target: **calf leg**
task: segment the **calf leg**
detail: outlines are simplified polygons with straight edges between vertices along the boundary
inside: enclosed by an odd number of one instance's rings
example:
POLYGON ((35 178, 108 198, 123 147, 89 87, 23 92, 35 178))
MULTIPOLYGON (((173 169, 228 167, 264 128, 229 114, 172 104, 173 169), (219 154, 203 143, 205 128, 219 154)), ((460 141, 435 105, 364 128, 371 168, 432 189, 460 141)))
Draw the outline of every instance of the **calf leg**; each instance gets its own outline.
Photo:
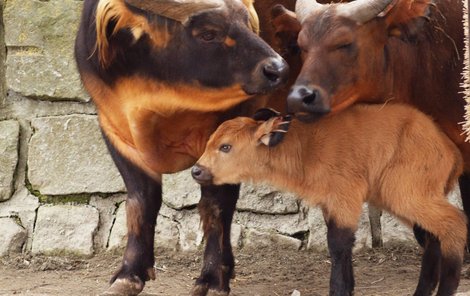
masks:
POLYGON ((420 244, 424 249, 424 253, 422 258, 422 262, 420 275, 418 285, 414 294, 416 296, 421 296, 432 295, 432 293, 436 287, 439 280, 440 265, 441 261, 441 257, 440 244, 438 239, 434 236, 428 232, 417 225, 415 225, 413 229, 416 237, 420 244))
POLYGON ((191 293, 193 296, 218 295, 228 295, 230 291, 229 283, 234 274, 234 258, 230 238, 231 223, 239 195, 240 185, 223 185, 219 186, 212 185, 208 186, 201 186, 202 197, 198 206, 202 220, 206 244, 203 266, 200 277, 196 281, 195 285, 191 293))
POLYGON ((338 227, 334 220, 330 219, 327 223, 328 232, 327 237, 329 251, 332 263, 330 281, 330 290, 329 295, 341 296, 346 295, 352 295, 354 288, 354 280, 352 264, 352 250, 355 240, 354 230, 350 228, 342 228, 338 227))
POLYGON ((422 220, 418 224, 431 233, 440 241, 441 256, 439 286, 438 290, 436 295, 443 296, 447 296, 454 295, 459 284, 461 267, 462 267, 463 256, 467 235, 467 229, 465 216, 461 212, 444 200, 439 203, 426 205, 427 210, 422 220))
MULTIPOLYGON (((441 261, 440 265, 439 284, 437 295, 453 295, 457 289, 459 282, 464 249, 466 243, 467 233, 466 219, 463 213, 452 205, 443 197, 431 197, 427 198, 418 197, 411 199, 407 199, 407 203, 399 203, 399 198, 393 199, 396 201, 391 208, 391 211, 403 219, 417 225, 431 234, 439 241, 440 245, 441 261), (423 206, 422 200, 426 200, 426 204, 423 206)), ((432 288, 436 270, 428 273, 423 270, 421 274, 425 279, 420 278, 420 283, 416 291, 415 295, 429 295, 427 294, 419 294, 432 288)), ((435 261, 437 249, 436 243, 431 240, 431 244, 425 252, 423 260, 428 259, 432 261, 428 262, 423 261, 423 265, 437 269, 438 264, 435 261)), ((423 244, 429 243, 429 236, 415 231, 416 237, 421 240, 423 244)))
POLYGON ((105 294, 120 295, 136 295, 142 291, 146 281, 155 279, 154 262, 154 235, 156 223, 156 218, 160 208, 162 199, 162 191, 161 182, 150 177, 118 153, 105 137, 106 142, 111 153, 112 157, 124 180, 128 193, 126 204, 127 225, 128 231, 127 245, 125 251, 121 267, 115 274, 111 280, 111 286, 105 294))

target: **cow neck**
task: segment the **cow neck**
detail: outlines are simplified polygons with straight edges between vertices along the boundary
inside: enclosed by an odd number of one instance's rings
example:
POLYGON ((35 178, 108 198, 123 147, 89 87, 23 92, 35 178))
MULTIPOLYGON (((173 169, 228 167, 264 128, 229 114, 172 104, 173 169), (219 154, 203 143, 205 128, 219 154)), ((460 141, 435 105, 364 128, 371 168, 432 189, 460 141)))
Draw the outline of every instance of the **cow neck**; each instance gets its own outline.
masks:
POLYGON ((84 82, 98 108, 101 125, 103 130, 117 150, 135 164, 150 174, 157 176, 163 173, 173 173, 189 167, 202 155, 206 142, 219 123, 220 111, 238 104, 248 98, 238 86, 219 90, 206 90, 195 87, 188 87, 172 88, 133 78, 118 81, 111 87, 94 77, 86 76, 84 82))

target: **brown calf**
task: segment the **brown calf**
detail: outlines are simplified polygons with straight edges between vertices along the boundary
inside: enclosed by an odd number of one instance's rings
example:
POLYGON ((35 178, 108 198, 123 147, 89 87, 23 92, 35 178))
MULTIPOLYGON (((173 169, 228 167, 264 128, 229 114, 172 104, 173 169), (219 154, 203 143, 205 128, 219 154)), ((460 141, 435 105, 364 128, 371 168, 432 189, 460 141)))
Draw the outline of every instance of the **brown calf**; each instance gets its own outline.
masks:
POLYGON ((462 171, 462 158, 457 148, 436 126, 427 116, 410 107, 398 105, 357 105, 334 116, 323 118, 310 125, 293 120, 285 136, 289 122, 277 115, 266 121, 257 121, 251 118, 241 117, 223 123, 210 138, 205 151, 192 172, 195 179, 202 184, 238 183, 243 181, 264 182, 295 193, 313 206, 321 206, 328 228, 328 245, 332 261, 330 284, 330 295, 351 295, 354 287, 351 254, 355 233, 364 201, 388 211, 413 228, 425 247, 420 278, 415 295, 430 295, 440 281, 438 295, 453 295, 458 286, 466 236, 466 219, 462 212, 447 202, 446 195, 462 171))

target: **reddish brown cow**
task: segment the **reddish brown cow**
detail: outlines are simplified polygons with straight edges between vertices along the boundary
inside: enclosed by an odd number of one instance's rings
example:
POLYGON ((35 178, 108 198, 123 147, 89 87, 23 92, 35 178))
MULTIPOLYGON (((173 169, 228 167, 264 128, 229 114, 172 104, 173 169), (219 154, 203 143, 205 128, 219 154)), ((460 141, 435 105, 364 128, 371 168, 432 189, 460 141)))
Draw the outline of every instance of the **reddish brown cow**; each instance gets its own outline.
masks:
MULTIPOLYGON (((264 100, 254 95, 265 94, 281 86, 287 80, 288 68, 284 60, 257 35, 258 21, 252 0, 85 0, 81 24, 76 41, 76 59, 83 83, 96 105, 104 138, 127 187, 128 195, 126 203, 128 238, 122 265, 112 279, 109 294, 136 295, 142 291, 146 281, 155 278, 154 263, 154 230, 162 199, 161 174, 180 171, 192 165, 202 153, 210 133, 224 120, 242 114, 249 115, 260 106, 264 105, 264 100)), ((234 260, 230 242, 230 227, 239 191, 239 185, 201 186, 202 197, 199 206, 206 242, 202 272, 191 294, 201 296, 209 292, 224 295, 230 293, 229 282, 233 274, 234 260)))
POLYGON ((459 181, 465 212, 470 215, 470 143, 465 142, 460 123, 464 115, 464 100, 459 86, 463 64, 462 0, 396 0, 360 0, 348 3, 322 5, 310 0, 298 0, 296 8, 296 14, 302 28, 298 37, 298 45, 302 51, 303 67, 288 97, 288 109, 306 120, 318 118, 328 113, 333 114, 348 107, 356 102, 380 103, 385 102, 405 102, 432 116, 450 138, 460 149, 464 158, 465 170, 459 181))
POLYGON ((466 239, 466 219, 462 212, 450 204, 445 196, 454 185, 462 169, 462 158, 458 150, 429 117, 409 106, 399 104, 379 105, 368 105, 360 104, 332 116, 323 118, 314 123, 307 124, 294 120, 288 127, 289 121, 285 118, 276 116, 266 121, 257 121, 251 118, 241 117, 224 122, 210 138, 204 153, 192 170, 193 177, 202 184, 220 184, 250 181, 257 182, 267 182, 280 188, 294 192, 312 206, 318 206, 322 209, 328 229, 327 239, 332 263, 330 283, 330 295, 340 296, 353 295, 354 281, 351 256, 355 233, 364 201, 395 215, 414 229, 426 243, 418 286, 414 295, 430 295, 439 281, 438 296, 453 295, 458 286, 466 239))

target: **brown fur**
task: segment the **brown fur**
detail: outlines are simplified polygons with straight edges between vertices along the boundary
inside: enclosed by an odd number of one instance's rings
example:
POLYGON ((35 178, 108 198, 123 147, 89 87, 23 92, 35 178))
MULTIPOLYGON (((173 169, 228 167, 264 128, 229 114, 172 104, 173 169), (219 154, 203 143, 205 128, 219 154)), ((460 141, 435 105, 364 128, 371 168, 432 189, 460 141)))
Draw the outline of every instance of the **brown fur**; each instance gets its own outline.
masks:
MULTIPOLYGON (((137 77, 129 77, 123 78, 111 88, 103 84, 97 79, 84 75, 83 80, 100 111, 100 124, 117 150, 159 181, 161 173, 178 171, 189 167, 202 153, 209 135, 215 128, 220 119, 220 115, 216 110, 228 108, 235 102, 239 103, 245 99, 246 95, 241 89, 237 88, 206 90, 195 86, 191 88, 184 86, 177 87, 159 86, 137 77), (227 100, 218 100, 225 92, 227 100), (165 100, 157 99, 165 93, 165 100)), ((253 109, 262 106, 264 100, 253 100, 253 109)))
POLYGON ((364 201, 388 211, 410 225, 417 224, 436 236, 440 241, 443 255, 452 255, 462 259, 466 238, 466 220, 464 215, 447 201, 445 195, 462 171, 462 159, 456 147, 433 123, 431 119, 414 109, 400 105, 371 106, 359 105, 312 124, 302 124, 294 120, 282 143, 272 148, 259 144, 260 136, 271 133, 273 129, 267 126, 270 122, 257 122, 249 118, 239 118, 223 123, 211 137, 205 151, 197 164, 211 171, 214 184, 235 183, 247 181, 271 183, 276 186, 296 193, 312 205, 321 206, 327 221, 333 220, 341 228, 356 229, 364 201), (230 152, 224 153, 218 150, 222 144, 232 145, 230 152))
POLYGON ((143 224, 143 220, 144 220, 141 214, 142 212, 140 208, 142 205, 134 199, 127 199, 126 206, 126 214, 132 217, 132 219, 127 219, 127 226, 128 232, 136 236, 140 236, 141 232, 141 225, 143 224))

